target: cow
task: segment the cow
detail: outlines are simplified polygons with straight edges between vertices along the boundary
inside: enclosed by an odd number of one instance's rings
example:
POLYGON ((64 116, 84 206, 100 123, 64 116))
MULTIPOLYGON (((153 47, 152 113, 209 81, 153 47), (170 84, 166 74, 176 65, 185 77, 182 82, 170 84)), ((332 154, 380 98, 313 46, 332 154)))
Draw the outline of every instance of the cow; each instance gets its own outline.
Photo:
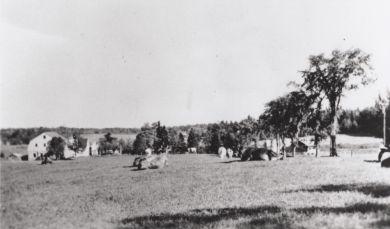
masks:
POLYGON ((155 169, 162 168, 168 165, 168 161, 167 154, 165 153, 162 154, 157 156, 152 160, 149 163, 149 169, 155 169))
POLYGON ((390 157, 389 157, 385 159, 381 162, 381 167, 383 167, 390 168, 390 157))
POLYGON ((389 152, 390 154, 390 148, 389 146, 385 146, 383 144, 380 148, 380 151, 378 155, 378 162, 381 162, 382 157, 384 153, 389 152))
POLYGON ((143 160, 147 158, 152 156, 152 150, 151 148, 147 148, 146 150, 145 148, 144 154, 146 155, 139 156, 134 159, 133 164, 134 167, 138 167, 138 166, 142 160, 143 160))
POLYGON ((197 148, 195 147, 192 147, 188 148, 188 153, 195 153, 196 155, 197 151, 197 148))
POLYGON ((227 157, 227 151, 225 147, 221 146, 220 148, 219 146, 218 153, 218 154, 221 159, 225 159, 223 158, 227 157))
POLYGON ((242 155, 241 158, 242 161, 255 160, 260 160, 267 161, 276 160, 280 159, 281 156, 271 150, 263 148, 258 148, 250 147, 246 149, 242 155))
POLYGON ((167 155, 168 154, 164 153, 159 155, 154 155, 141 159, 137 166, 139 170, 143 169, 147 169, 147 168, 151 169, 155 169, 162 168, 168 165, 168 160, 167 155))
POLYGON ((42 157, 41 165, 42 163, 42 165, 47 164, 52 164, 52 161, 49 157, 47 153, 42 157))
POLYGON ((146 148, 148 149, 144 149, 146 150, 144 151, 146 156, 151 156, 152 154, 152 149, 150 148, 146 148))
POLYGON ((158 155, 151 155, 153 154, 138 157, 134 159, 133 166, 138 168, 139 170, 142 169, 148 169, 146 168, 153 169, 162 168, 168 165, 168 153, 172 150, 171 147, 169 147, 165 149, 165 152, 158 155))
POLYGON ((143 158, 146 158, 142 156, 138 157, 136 157, 133 162, 133 167, 137 167, 140 162, 143 158))
POLYGON ((228 148, 227 151, 226 155, 227 155, 228 158, 232 158, 233 157, 233 153, 234 153, 232 149, 228 148))

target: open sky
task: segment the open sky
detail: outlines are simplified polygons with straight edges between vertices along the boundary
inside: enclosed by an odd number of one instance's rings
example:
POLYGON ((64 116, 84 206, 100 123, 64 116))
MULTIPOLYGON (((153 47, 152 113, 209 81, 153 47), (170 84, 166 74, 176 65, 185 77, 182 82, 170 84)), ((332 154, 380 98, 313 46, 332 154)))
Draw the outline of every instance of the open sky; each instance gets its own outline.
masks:
POLYGON ((256 117, 261 113, 266 102, 291 90, 287 85, 289 81, 301 79, 298 71, 307 68, 309 55, 324 53, 328 54, 334 49, 359 48, 372 55, 373 75, 378 81, 364 89, 347 94, 342 103, 343 108, 361 108, 373 105, 380 91, 390 87, 390 1, 368 0, 330 0, 318 1, 308 0, 282 1, 178 0, 101 0, 97 1, 77 0, 0 0, 0 127, 70 126, 75 127, 138 127, 147 122, 161 121, 166 125, 172 125, 213 122, 223 120, 240 120, 249 115, 256 117))

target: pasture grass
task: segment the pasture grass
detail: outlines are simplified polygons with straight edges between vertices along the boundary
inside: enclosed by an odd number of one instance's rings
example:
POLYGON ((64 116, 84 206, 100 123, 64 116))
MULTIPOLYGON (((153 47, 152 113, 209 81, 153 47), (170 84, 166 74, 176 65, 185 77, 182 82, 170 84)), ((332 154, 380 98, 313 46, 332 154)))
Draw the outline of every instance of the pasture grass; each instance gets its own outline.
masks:
POLYGON ((39 165, 39 162, 19 162, 1 161, 1 228, 190 228, 390 228, 390 169, 380 168, 380 163, 373 163, 377 156, 376 149, 368 153, 365 151, 350 155, 346 154, 336 158, 326 157, 327 151, 320 158, 299 156, 282 161, 273 161, 269 162, 255 161, 241 162, 236 159, 228 160, 220 160, 216 155, 169 155, 169 166, 162 169, 146 170, 139 171, 131 167, 134 156, 116 156, 85 158, 69 161, 56 161, 51 165, 39 165))
POLYGON ((10 155, 13 153, 18 153, 22 155, 26 155, 27 153, 27 145, 1 145, 0 148, 0 154, 1 152, 4 156, 3 160, 4 159, 5 159, 10 155))

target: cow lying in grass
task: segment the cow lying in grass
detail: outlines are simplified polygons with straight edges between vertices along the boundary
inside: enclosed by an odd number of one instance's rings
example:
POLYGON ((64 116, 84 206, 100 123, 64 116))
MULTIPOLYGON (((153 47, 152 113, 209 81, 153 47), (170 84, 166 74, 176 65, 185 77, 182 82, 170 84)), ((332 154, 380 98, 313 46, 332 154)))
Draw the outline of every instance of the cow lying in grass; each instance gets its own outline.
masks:
POLYGON ((381 162, 382 157, 384 153, 390 153, 390 147, 388 146, 383 146, 383 144, 381 148, 380 146, 380 151, 378 155, 378 162, 381 162))
POLYGON ((162 168, 168 165, 168 161, 167 154, 165 153, 158 155, 143 156, 135 158, 134 163, 133 161, 133 166, 138 168, 139 170, 142 169, 147 169, 147 168, 151 169, 155 169, 162 168))
POLYGON ((241 158, 242 161, 255 160, 261 160, 266 161, 277 160, 281 158, 281 156, 271 150, 263 148, 257 148, 249 147, 251 148, 247 148, 242 155, 241 158))
POLYGON ((219 146, 218 153, 218 154, 221 159, 228 158, 232 158, 234 153, 234 151, 232 149, 228 148, 226 149, 225 147, 221 146, 220 148, 219 146))
POLYGON ((385 159, 381 162, 381 167, 383 167, 390 168, 390 157, 385 159))
POLYGON ((223 158, 227 157, 227 151, 225 147, 222 146, 218 148, 218 154, 221 159, 225 159, 223 158))

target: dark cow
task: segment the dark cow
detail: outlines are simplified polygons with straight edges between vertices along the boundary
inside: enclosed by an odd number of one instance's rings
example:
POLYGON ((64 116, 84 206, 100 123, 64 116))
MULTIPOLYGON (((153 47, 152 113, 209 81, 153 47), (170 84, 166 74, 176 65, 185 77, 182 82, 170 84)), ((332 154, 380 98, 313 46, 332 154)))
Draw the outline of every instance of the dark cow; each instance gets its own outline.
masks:
POLYGON ((42 165, 47 164, 52 164, 52 161, 49 157, 47 153, 42 157, 41 165, 42 163, 42 165))
POLYGON ((390 168, 390 157, 385 159, 381 162, 381 167, 383 167, 390 168))
POLYGON ((384 153, 389 152, 390 154, 390 147, 388 146, 384 146, 380 148, 380 151, 378 155, 378 162, 381 162, 381 159, 384 153))
POLYGON ((133 167, 137 167, 140 162, 143 158, 146 158, 143 156, 139 156, 141 157, 136 157, 133 162, 133 167))
POLYGON ((261 148, 257 148, 249 147, 251 148, 247 148, 242 155, 241 158, 242 161, 253 160, 260 160, 267 161, 276 160, 280 158, 280 155, 279 155, 271 150, 269 149, 261 148))
POLYGON ((152 155, 147 157, 141 158, 136 166, 139 170, 143 169, 147 169, 147 168, 151 169, 155 169, 162 168, 168 165, 168 158, 166 153, 163 153, 159 155, 152 155))

